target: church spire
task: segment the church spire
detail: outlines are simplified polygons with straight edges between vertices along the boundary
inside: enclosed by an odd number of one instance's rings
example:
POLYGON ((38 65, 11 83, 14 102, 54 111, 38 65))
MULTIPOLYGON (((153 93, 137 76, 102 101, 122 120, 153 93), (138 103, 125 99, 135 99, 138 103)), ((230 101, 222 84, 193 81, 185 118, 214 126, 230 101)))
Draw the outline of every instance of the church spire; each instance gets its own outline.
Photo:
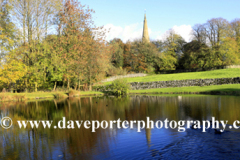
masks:
POLYGON ((143 31, 142 42, 150 42, 149 38, 148 29, 146 15, 146 14, 145 12, 144 18, 143 31))

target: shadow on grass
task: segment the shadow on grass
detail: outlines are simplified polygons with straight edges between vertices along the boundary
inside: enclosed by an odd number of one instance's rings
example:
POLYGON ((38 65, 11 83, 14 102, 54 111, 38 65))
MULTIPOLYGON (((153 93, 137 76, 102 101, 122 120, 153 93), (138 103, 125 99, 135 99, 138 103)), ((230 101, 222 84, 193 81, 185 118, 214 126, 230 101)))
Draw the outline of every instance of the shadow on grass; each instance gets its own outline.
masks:
MULTIPOLYGON (((240 89, 232 88, 227 88, 223 89, 214 89, 210 91, 207 91, 208 94, 209 93, 212 95, 233 95, 240 96, 240 89)), ((202 94, 206 93, 206 92, 199 92, 202 94)))

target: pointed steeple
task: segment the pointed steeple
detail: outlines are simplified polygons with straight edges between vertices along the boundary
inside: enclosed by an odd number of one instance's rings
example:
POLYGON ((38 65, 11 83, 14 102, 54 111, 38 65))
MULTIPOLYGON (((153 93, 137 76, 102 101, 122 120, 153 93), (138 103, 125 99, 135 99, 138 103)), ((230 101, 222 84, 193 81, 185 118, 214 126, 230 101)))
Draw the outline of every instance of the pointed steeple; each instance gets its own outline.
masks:
POLYGON ((148 29, 146 16, 146 12, 144 16, 143 30, 142 42, 150 42, 149 38, 148 29))

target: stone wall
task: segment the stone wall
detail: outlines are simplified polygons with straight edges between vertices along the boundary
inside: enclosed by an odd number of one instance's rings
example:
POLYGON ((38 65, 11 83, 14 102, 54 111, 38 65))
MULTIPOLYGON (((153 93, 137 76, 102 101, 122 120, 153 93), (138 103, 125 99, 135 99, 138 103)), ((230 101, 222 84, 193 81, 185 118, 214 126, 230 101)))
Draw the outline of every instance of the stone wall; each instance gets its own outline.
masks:
POLYGON ((223 67, 227 69, 228 68, 240 68, 240 65, 231 65, 223 67))
POLYGON ((159 71, 159 74, 168 74, 179 73, 192 72, 196 72, 209 71, 221 69, 236 68, 240 68, 240 65, 230 65, 228 66, 221 66, 210 68, 203 68, 189 69, 185 69, 169 70, 163 70, 159 71))
POLYGON ((147 74, 141 73, 137 73, 135 74, 131 74, 123 75, 113 76, 103 80, 100 82, 108 82, 116 80, 116 79, 125 78, 139 77, 143 77, 148 75, 147 74))
POLYGON ((182 80, 166 81, 148 82, 135 82, 131 83, 132 90, 150 89, 155 88, 160 88, 177 87, 195 86, 205 86, 214 85, 231 84, 236 84, 240 83, 240 78, 238 77, 236 78, 226 78, 208 79, 196 79, 190 80, 192 79, 186 80, 182 80))
MULTIPOLYGON (((183 80, 165 81, 146 82, 134 82, 130 83, 132 90, 150 89, 157 88, 163 88, 174 87, 178 87, 197 86, 206 86, 213 85, 232 84, 239 84, 240 82, 240 78, 238 77, 234 78, 226 78, 208 79, 193 79, 183 80)), ((104 86, 96 87, 95 90, 102 91, 108 91, 109 85, 108 86, 104 86)))

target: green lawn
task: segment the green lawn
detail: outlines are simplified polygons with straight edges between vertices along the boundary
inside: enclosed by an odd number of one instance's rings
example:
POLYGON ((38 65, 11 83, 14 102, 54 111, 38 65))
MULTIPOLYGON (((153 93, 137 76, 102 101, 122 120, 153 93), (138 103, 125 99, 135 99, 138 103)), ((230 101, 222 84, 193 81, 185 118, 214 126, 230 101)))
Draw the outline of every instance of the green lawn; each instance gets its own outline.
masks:
MULTIPOLYGON (((161 74, 151 75, 143 77, 141 77, 127 78, 128 82, 141 82, 160 81, 165 81, 176 80, 195 79, 199 79, 218 78, 223 78, 236 77, 240 77, 240 68, 236 68, 234 69, 222 69, 210 71, 194 72, 181 73, 167 74, 161 74)), ((111 82, 107 82, 103 84, 111 84, 111 82)))
POLYGON ((130 93, 177 93, 175 92, 179 93, 190 92, 192 93, 197 92, 210 92, 214 91, 225 92, 239 92, 240 94, 240 84, 229 84, 225 85, 217 85, 207 86, 199 87, 201 86, 186 87, 182 87, 164 88, 151 89, 141 90, 131 90, 130 93))

